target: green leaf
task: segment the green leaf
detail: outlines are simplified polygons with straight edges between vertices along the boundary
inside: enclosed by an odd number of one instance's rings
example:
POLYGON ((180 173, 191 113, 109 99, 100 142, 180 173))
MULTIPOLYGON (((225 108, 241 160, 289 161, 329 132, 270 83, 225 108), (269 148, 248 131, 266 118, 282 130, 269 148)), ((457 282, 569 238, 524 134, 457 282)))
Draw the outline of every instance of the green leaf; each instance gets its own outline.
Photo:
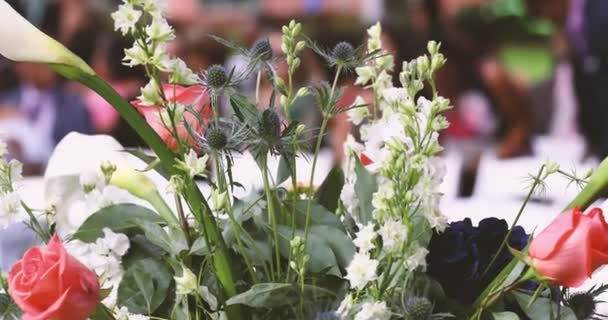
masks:
POLYGON ((181 252, 189 249, 186 237, 181 229, 170 227, 168 234, 160 225, 144 220, 137 219, 136 222, 141 229, 143 230, 146 237, 150 242, 160 247, 173 256, 179 256, 181 252))
MULTIPOLYGON (((323 206, 315 202, 311 202, 310 219, 310 225, 323 225, 330 226, 341 231, 345 231, 344 226, 337 215, 331 212, 323 206)), ((306 216, 307 200, 300 200, 296 202, 296 209, 297 213, 296 220, 297 226, 304 228, 306 216)), ((290 201, 287 205, 291 205, 290 201)))
POLYGON ((276 180, 274 184, 279 185, 288 179, 291 175, 292 169, 291 167, 295 164, 295 160, 292 156, 290 160, 287 155, 282 155, 279 161, 279 165, 277 169, 276 180))
POLYGON ((325 289, 305 284, 303 292, 295 285, 288 283, 262 283, 253 285, 249 290, 233 297, 226 302, 227 305, 240 304, 246 305, 255 308, 274 308, 282 306, 293 305, 303 299, 308 302, 335 295, 333 293, 325 289))
POLYGON ((358 157, 355 157, 355 173, 357 177, 357 180, 355 184, 355 193, 359 201, 359 221, 364 225, 373 220, 372 211, 373 213, 372 196, 377 190, 377 185, 375 177, 366 169, 362 165, 358 157))
POLYGON ((104 305, 100 303, 99 303, 94 311, 92 315, 89 316, 89 319, 94 320, 115 320, 115 319, 112 312, 104 305))
POLYGON ((309 230, 310 232, 309 237, 317 237, 324 240, 327 245, 331 248, 337 260, 340 267, 344 269, 349 265, 356 251, 355 246, 352 241, 346 234, 339 230, 328 226, 320 225, 312 225, 309 230))
MULTIPOLYGON (((337 276, 341 276, 336 256, 330 246, 321 238, 309 235, 305 252, 311 257, 306 268, 315 273, 324 273, 337 276)), ((283 257, 288 258, 290 254, 290 241, 292 238, 292 232, 290 227, 282 225, 278 225, 279 245, 280 252, 283 257)), ((305 238, 303 230, 296 230, 296 235, 305 238)))
POLYGON ((245 96, 238 93, 234 93, 230 95, 230 102, 233 110, 238 119, 242 122, 251 124, 256 122, 258 118, 258 111, 255 105, 252 104, 245 96))
POLYGON ((5 320, 20 320, 23 313, 19 308, 12 300, 8 295, 4 294, 0 294, 0 319, 5 320))
POLYGON ((344 173, 340 167, 334 167, 329 173, 315 194, 315 198, 316 202, 320 204, 332 212, 336 211, 345 179, 344 178, 344 173))
POLYGON ((197 238, 192 245, 189 252, 190 255, 203 256, 207 255, 209 254, 209 250, 207 246, 206 241, 205 239, 201 237, 202 238, 197 238))
POLYGON ((104 235, 102 229, 108 228, 117 233, 129 233, 138 228, 137 220, 147 221, 153 224, 164 224, 163 219, 153 211, 144 207, 132 204, 120 204, 101 209, 89 217, 81 226, 72 238, 86 242, 93 242, 98 238, 104 235))
POLYGON ((492 316, 494 320, 519 320, 520 318, 515 313, 506 311, 507 312, 498 312, 492 313, 492 316))
POLYGON ((561 320, 577 320, 576 316, 572 310, 565 306, 560 306, 558 309, 558 305, 550 299, 546 297, 537 297, 533 300, 533 296, 519 291, 515 291, 510 294, 513 296, 520 307, 530 319, 549 319, 551 313, 561 320), (560 312, 558 317, 557 313, 559 308, 560 312), (534 302, 530 305, 530 301, 534 302))
POLYGON ((118 302, 120 306, 124 306, 128 308, 130 312, 141 314, 151 314, 162 304, 167 295, 167 291, 172 280, 172 274, 167 266, 158 260, 149 258, 146 258, 133 263, 127 270, 118 288, 118 302))

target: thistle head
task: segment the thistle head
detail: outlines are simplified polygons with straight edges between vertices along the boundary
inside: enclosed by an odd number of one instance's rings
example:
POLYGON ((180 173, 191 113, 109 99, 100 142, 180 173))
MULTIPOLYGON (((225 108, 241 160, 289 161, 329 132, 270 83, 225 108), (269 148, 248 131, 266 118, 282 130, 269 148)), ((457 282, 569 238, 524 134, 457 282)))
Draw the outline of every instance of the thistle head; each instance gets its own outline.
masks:
POLYGON ((337 61, 346 62, 352 60, 355 54, 355 49, 349 42, 343 41, 335 45, 332 51, 332 55, 337 61))
POLYGON ((405 300, 404 306, 405 315, 407 316, 406 319, 419 320, 423 320, 430 319, 433 313, 433 303, 426 298, 422 297, 410 297, 405 300))
POLYGON ((224 131, 220 128, 214 127, 209 127, 205 133, 205 137, 209 146, 210 147, 215 150, 221 150, 225 148, 228 142, 228 139, 224 131))
POLYGON ((223 87, 227 83, 228 77, 225 68, 222 66, 217 64, 211 66, 207 71, 206 80, 209 87, 216 89, 223 87))
POLYGON ((271 60, 273 56, 272 49, 270 42, 268 38, 264 38, 257 40, 252 46, 250 50, 250 55, 255 59, 259 59, 263 61, 267 61, 271 60))

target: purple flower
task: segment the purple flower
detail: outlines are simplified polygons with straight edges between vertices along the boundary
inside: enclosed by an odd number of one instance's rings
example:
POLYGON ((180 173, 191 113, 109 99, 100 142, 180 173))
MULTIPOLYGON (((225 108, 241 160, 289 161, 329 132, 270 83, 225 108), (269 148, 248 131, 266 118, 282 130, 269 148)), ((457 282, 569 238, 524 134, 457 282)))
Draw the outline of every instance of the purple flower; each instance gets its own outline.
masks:
MULTIPOLYGON (((428 273, 441 284, 447 296, 463 304, 470 304, 476 299, 485 287, 513 257, 506 247, 501 251, 490 269, 482 280, 482 275, 495 255, 508 231, 508 226, 505 220, 494 218, 487 218, 481 221, 478 227, 473 226, 471 220, 468 218, 461 221, 451 223, 444 233, 433 235, 429 247, 430 252, 427 257, 428 273)), ((521 250, 526 246, 528 237, 523 228, 518 226, 513 229, 508 242, 511 247, 521 250)))

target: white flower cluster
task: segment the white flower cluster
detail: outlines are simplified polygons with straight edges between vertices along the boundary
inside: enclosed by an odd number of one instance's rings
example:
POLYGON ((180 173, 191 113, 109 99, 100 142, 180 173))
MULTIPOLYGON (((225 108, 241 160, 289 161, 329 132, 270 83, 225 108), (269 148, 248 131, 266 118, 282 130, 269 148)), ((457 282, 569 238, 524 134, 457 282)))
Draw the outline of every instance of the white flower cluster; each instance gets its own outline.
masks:
MULTIPOLYGON (((111 289, 110 294, 101 303, 112 309, 116 304, 117 294, 117 290, 124 273, 121 263, 122 258, 126 253, 131 245, 126 235, 114 232, 108 228, 103 229, 104 236, 98 239, 93 243, 87 243, 77 240, 73 240, 66 244, 66 248, 69 253, 95 272, 99 277, 102 289, 111 289)), ((123 318, 126 319, 137 319, 135 318, 123 318)))
MULTIPOLYGON (((346 271, 351 287, 357 291, 357 300, 348 295, 340 309, 354 310, 354 319, 390 319, 391 312, 384 302, 376 295, 376 291, 365 289, 378 287, 370 284, 375 281, 379 283, 391 278, 398 270, 422 270, 426 268, 427 242, 419 236, 431 234, 432 230, 443 231, 448 222, 438 209, 441 195, 439 187, 443 180, 446 170, 442 160, 436 154, 442 150, 438 142, 439 132, 448 127, 448 122, 440 113, 450 108, 448 100, 437 95, 433 78, 434 73, 446 61, 438 51, 439 45, 431 42, 428 47, 430 56, 424 56, 410 62, 404 62, 403 71, 399 76, 403 87, 393 87, 391 72, 394 66, 393 59, 390 55, 384 54, 356 70, 358 75, 357 84, 364 85, 374 93, 373 112, 366 108, 355 108, 366 103, 359 97, 348 112, 350 121, 355 125, 360 125, 361 144, 349 135, 345 144, 345 183, 340 197, 346 211, 359 228, 354 241, 357 251, 346 271), (357 162, 376 178, 377 190, 372 196, 372 219, 361 216, 360 199, 357 193, 357 162), (433 90, 433 100, 417 97, 425 82, 429 83, 433 90), (376 270, 383 270, 380 275, 376 270)), ((369 29, 368 50, 383 53, 380 40, 381 28, 378 23, 369 29)), ((401 284, 390 282, 390 286, 401 284)), ((338 313, 345 315, 339 308, 338 313)))
POLYGON ((132 202, 133 198, 128 192, 113 185, 109 185, 109 177, 106 177, 100 169, 96 171, 89 171, 83 172, 80 176, 80 183, 83 193, 80 198, 77 199, 68 207, 66 219, 62 232, 75 232, 82 224, 88 218, 94 213, 103 208, 118 204, 132 202))
POLYGON ((18 161, 14 159, 9 161, 6 161, 5 157, 7 153, 7 146, 4 142, 0 141, 0 225, 0 229, 4 229, 9 225, 24 220, 27 216, 21 204, 21 197, 16 191, 18 184, 22 179, 22 164, 18 161))
MULTIPOLYGON (((134 37, 135 41, 132 47, 125 50, 124 64, 130 67, 144 65, 148 73, 150 69, 169 73, 169 82, 173 84, 190 85, 197 83, 200 79, 192 70, 188 68, 183 60, 168 55, 167 43, 175 39, 175 31, 168 23, 164 15, 167 7, 166 0, 123 0, 117 11, 112 14, 115 30, 119 31, 124 35, 130 35, 134 37)), ((160 86, 153 72, 147 75, 152 79, 142 90, 142 94, 139 98, 144 105, 157 105, 160 100, 160 86)))
POLYGON ((115 313, 115 319, 118 320, 148 320, 151 318, 150 317, 143 315, 130 313, 128 309, 124 306, 120 308, 116 308, 115 313))

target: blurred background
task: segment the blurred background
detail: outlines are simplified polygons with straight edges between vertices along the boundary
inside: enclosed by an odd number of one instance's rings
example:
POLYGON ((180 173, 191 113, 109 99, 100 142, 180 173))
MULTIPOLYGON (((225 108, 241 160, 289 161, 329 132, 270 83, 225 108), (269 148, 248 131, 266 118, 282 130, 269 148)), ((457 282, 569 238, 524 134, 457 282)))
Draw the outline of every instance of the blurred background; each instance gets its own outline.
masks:
MULTIPOLYGON (((305 33, 326 48, 345 40, 357 45, 365 43, 365 30, 377 21, 383 24, 383 44, 396 58, 397 75, 401 62, 425 53, 427 40, 439 40, 448 62, 438 76, 438 90, 456 106, 447 115, 451 125, 442 136, 449 173, 444 185, 445 203, 453 212, 469 199, 483 199, 489 203, 495 198, 520 204, 528 184, 523 180, 547 159, 557 161, 565 171, 576 167, 579 175, 608 154, 608 108, 605 96, 608 89, 608 1, 601 0, 219 0, 169 0, 169 21, 178 32, 169 50, 186 61, 193 70, 202 71, 214 63, 239 68, 245 60, 208 37, 213 34, 230 39, 246 47, 261 37, 269 37, 277 56, 281 56, 280 44, 281 26, 293 19, 303 22, 305 33)), ((41 175, 55 144, 70 131, 113 135, 126 146, 139 146, 141 142, 112 108, 93 92, 58 77, 45 66, 0 60, 0 134, 8 141, 11 155, 25 163, 25 173, 34 176, 41 175)), ((125 98, 133 99, 146 82, 143 70, 127 68, 120 63, 131 41, 114 32, 110 14, 118 7, 118 0, 8 0, 29 20, 82 57, 125 98)), ((339 117, 333 121, 325 146, 329 165, 341 162, 342 144, 348 132, 357 130, 339 117)), ((300 86, 331 77, 330 69, 310 51, 305 51, 297 80, 300 86)), ((550 184, 556 192, 537 202, 553 207, 569 201, 576 188, 566 181, 550 184)), ((319 113, 312 100, 303 99, 294 110, 295 117, 312 128, 318 126, 319 113)), ((363 89, 353 86, 355 75, 342 77, 342 85, 348 88, 341 104, 349 105, 357 95, 370 96, 363 89)), ((252 95, 255 85, 254 79, 241 85, 243 91, 252 95)), ((269 84, 262 84, 261 97, 269 97, 271 88, 269 84)), ((276 66, 280 75, 285 73, 285 63, 279 59, 276 66)))

